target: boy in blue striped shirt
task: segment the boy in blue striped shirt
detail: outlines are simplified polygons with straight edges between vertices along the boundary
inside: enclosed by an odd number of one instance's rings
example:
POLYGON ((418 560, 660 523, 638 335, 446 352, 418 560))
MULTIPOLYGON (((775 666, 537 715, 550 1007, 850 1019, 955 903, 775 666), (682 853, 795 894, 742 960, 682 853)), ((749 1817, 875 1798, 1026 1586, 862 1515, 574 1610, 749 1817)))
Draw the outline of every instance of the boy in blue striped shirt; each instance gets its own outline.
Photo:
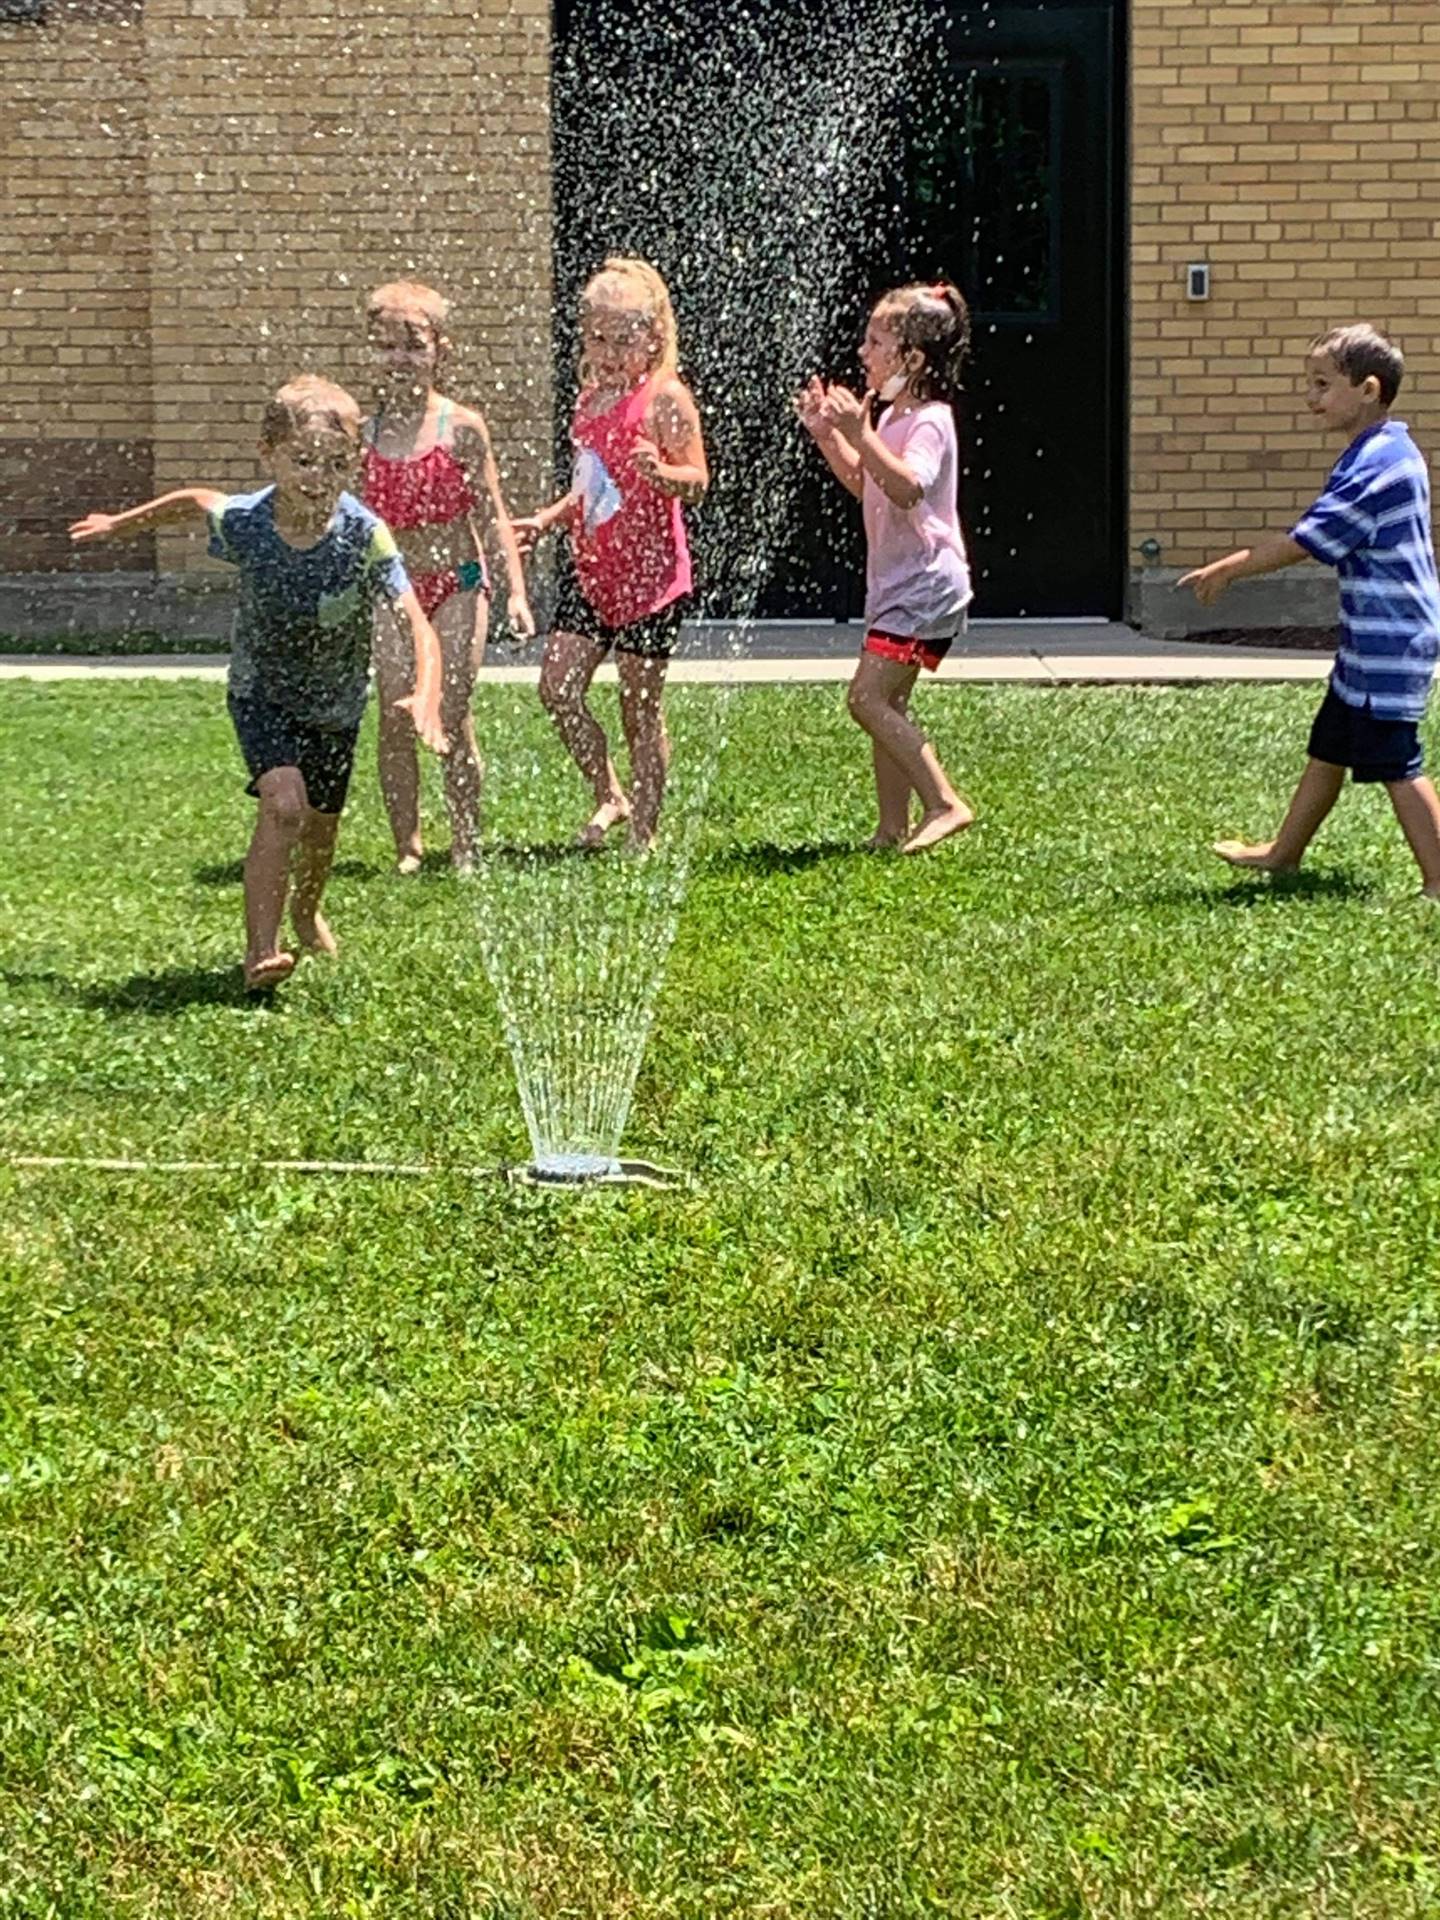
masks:
POLYGON ((1348 770, 1356 781, 1383 783, 1421 871, 1424 894, 1440 898, 1440 800, 1424 772, 1419 730, 1440 649, 1440 594, 1432 536, 1428 469, 1405 424, 1389 417, 1405 371, 1401 351, 1376 329, 1359 324, 1324 334, 1314 342, 1307 359, 1307 401, 1312 413, 1349 440, 1320 497, 1288 535, 1272 536, 1182 577, 1203 604, 1211 604, 1232 580, 1279 570, 1310 557, 1337 568, 1341 584, 1341 637, 1326 694, 1311 731, 1306 767, 1277 836, 1269 843, 1220 842, 1213 850, 1230 864, 1273 872, 1293 871, 1338 797, 1348 770))

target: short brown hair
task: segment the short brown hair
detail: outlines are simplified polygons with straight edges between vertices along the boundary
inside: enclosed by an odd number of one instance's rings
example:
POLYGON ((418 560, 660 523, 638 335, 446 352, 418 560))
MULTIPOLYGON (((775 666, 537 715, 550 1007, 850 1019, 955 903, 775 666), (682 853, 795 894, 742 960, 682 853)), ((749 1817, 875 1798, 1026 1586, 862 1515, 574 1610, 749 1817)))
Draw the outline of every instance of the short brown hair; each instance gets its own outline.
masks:
POLYGON ((361 430, 361 409, 353 397, 337 385, 321 377, 307 374, 296 377, 282 386, 266 406, 261 425, 261 445, 271 450, 309 427, 316 426, 341 434, 358 444, 361 430))
POLYGON ((1311 347, 1311 353, 1328 355, 1353 385, 1359 386, 1371 375, 1378 380, 1383 405, 1390 406, 1399 392, 1405 369, 1403 353, 1383 332, 1371 325, 1363 323, 1332 329, 1317 336, 1311 347))

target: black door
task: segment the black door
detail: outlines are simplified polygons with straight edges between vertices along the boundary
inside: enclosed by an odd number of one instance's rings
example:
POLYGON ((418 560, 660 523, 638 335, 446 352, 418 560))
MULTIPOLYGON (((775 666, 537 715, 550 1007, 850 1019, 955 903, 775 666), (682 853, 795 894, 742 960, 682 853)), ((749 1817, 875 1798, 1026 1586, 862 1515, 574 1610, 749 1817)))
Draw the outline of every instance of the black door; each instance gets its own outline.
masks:
MULTIPOLYGON (((877 143, 876 186, 865 218, 854 223, 814 343, 814 364, 786 370, 796 381, 810 370, 854 382, 858 341, 874 297, 896 283, 952 278, 972 302, 975 337, 960 425, 964 470, 962 508, 976 581, 976 616, 1118 615, 1124 592, 1123 171, 1119 0, 1013 0, 947 9, 927 0, 918 36, 885 85, 893 90, 891 139, 877 143)), ((654 171, 607 166, 606 243, 676 263, 683 338, 697 342, 687 361, 703 405, 723 393, 724 454, 716 478, 717 501, 749 447, 769 447, 775 398, 726 379, 736 353, 702 309, 704 262, 715 255, 715 209, 706 193, 656 192, 654 171)), ((788 475, 783 524, 770 540, 755 612, 769 618, 855 618, 862 610, 864 553, 858 513, 812 454, 788 475)), ((557 86, 556 274, 562 351, 557 409, 565 418, 573 385, 571 300, 600 238, 585 214, 579 169, 563 156, 597 153, 597 122, 587 110, 592 89, 557 86)), ((557 65, 594 62, 634 6, 635 33, 645 36, 656 0, 556 0, 557 65)), ((701 74, 735 32, 733 14, 709 0, 667 0, 666 19, 684 26, 665 43, 665 58, 701 74)), ((825 0, 775 2, 791 23, 812 5, 833 22, 825 0)), ((721 582, 711 581, 714 608, 728 604, 721 582)), ((737 235, 752 214, 736 206, 737 235)))

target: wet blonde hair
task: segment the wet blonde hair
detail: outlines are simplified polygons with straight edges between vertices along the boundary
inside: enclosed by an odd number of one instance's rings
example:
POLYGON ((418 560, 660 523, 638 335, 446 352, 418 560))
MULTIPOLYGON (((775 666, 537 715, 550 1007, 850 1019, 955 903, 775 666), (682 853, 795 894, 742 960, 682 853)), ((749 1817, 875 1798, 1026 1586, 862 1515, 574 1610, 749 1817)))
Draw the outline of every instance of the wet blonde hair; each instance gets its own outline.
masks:
POLYGON ((372 291, 366 300, 366 318, 368 323, 385 316, 393 316, 427 327, 438 347, 448 346, 447 326, 451 304, 440 292, 422 283, 401 280, 383 284, 372 291))
POLYGON ((309 428, 317 427, 340 434, 358 445, 361 431, 361 409, 354 398, 336 384, 319 376, 307 374, 295 377, 280 388, 267 405, 262 420, 260 438, 262 447, 271 451, 309 428))
MULTIPOLYGON (((672 377, 678 369, 678 329, 668 288, 656 269, 643 259, 627 256, 611 256, 587 283, 581 297, 582 318, 586 311, 600 306, 641 311, 652 328, 660 347, 652 366, 652 376, 672 377)), ((580 369, 582 383, 592 378, 582 346, 580 369)))

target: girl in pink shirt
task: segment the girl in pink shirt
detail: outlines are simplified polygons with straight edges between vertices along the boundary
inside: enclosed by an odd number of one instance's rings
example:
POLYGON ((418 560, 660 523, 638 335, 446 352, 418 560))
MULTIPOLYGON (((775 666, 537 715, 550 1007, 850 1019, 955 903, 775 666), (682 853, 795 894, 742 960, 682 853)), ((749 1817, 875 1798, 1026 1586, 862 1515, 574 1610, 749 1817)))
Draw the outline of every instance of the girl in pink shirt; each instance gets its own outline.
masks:
POLYGON ((955 792, 933 748, 908 714, 908 702, 920 669, 935 671, 963 627, 973 588, 957 508, 958 452, 952 403, 969 339, 969 312, 959 290, 944 284, 897 288, 880 299, 870 318, 860 356, 867 383, 865 396, 813 379, 796 402, 801 419, 840 482, 861 500, 867 541, 866 635, 847 700, 850 714, 871 737, 879 819, 871 846, 919 853, 971 825, 973 814, 955 792), (910 793, 921 801, 921 819, 911 829, 910 793), (871 424, 872 402, 886 403, 877 423, 871 424))
POLYGON ((630 850, 648 852, 654 841, 670 756, 661 702, 666 670, 693 582, 682 504, 697 503, 708 486, 708 468, 695 401, 677 373, 677 330, 668 290, 653 266, 618 256, 588 283, 581 299, 581 388, 572 425, 575 470, 567 495, 515 525, 523 550, 559 526, 569 531, 569 553, 562 558, 558 604, 541 669, 540 696, 594 795, 594 811, 578 837, 581 845, 598 848, 611 828, 628 820, 630 850), (628 798, 620 785, 605 736, 586 699, 593 676, 613 645, 620 685, 621 716, 630 758, 632 792, 628 798))

